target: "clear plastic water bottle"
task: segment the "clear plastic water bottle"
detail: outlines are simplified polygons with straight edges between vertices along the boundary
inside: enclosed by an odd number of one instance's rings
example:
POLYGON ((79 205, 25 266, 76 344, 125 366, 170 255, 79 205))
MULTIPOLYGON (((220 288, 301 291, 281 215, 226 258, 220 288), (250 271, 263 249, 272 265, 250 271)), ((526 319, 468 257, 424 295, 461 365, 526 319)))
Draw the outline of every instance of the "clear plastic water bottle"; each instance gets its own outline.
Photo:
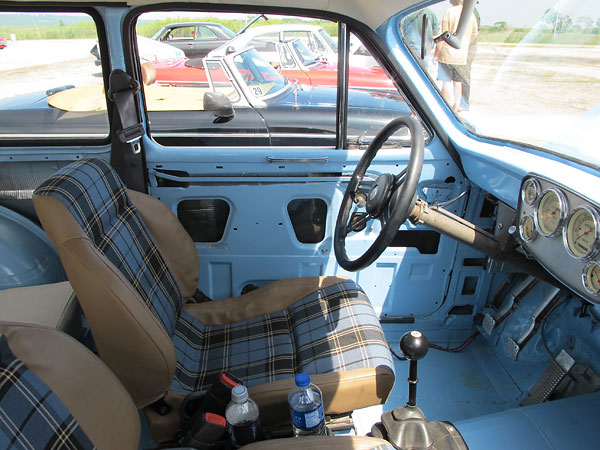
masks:
POLYGON ((322 399, 322 394, 319 388, 315 385, 310 383, 310 376, 305 373, 300 373, 295 377, 296 387, 292 389, 288 396, 288 402, 290 407, 293 430, 296 437, 310 435, 326 435, 325 420, 322 399))
POLYGON ((226 406, 225 414, 229 429, 231 440, 234 447, 238 448, 242 446, 253 442, 263 440, 262 431, 259 418, 259 410, 256 404, 249 398, 247 388, 241 384, 233 388, 231 392, 231 402, 226 406))

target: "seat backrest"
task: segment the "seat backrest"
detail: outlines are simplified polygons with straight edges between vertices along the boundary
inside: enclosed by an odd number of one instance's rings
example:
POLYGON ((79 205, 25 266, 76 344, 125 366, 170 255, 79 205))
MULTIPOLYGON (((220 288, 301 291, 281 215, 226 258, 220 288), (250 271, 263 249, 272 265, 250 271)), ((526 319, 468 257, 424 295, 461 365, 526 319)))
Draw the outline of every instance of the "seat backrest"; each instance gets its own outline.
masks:
POLYGON ((125 187, 114 170, 107 162, 97 159, 87 159, 68 164, 34 191, 34 204, 42 225, 56 246, 68 276, 89 322, 100 356, 122 381, 138 406, 144 406, 162 397, 166 391, 174 372, 176 357, 171 338, 182 304, 182 294, 177 281, 154 242, 145 224, 129 197, 125 187))
POLYGON ((0 322, 0 421, 0 448, 67 448, 74 449, 101 448, 137 449, 140 436, 140 422, 138 413, 132 400, 113 373, 92 353, 71 337, 57 330, 36 325, 0 322))

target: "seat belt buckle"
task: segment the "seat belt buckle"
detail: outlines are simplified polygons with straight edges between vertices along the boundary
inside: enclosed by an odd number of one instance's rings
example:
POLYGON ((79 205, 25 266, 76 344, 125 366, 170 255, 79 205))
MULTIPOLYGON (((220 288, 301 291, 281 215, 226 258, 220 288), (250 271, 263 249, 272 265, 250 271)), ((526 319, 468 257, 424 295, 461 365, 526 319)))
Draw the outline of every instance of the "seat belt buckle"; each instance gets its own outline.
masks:
POLYGON ((228 372, 222 372, 208 390, 192 392, 185 397, 180 407, 180 419, 181 423, 180 432, 182 436, 186 434, 189 429, 198 419, 201 415, 207 412, 219 415, 224 416, 226 407, 231 400, 231 391, 234 386, 242 384, 240 380, 228 372))
POLYGON ((205 412, 199 416, 179 443, 184 446, 189 446, 197 449, 206 450, 214 448, 219 448, 218 443, 224 435, 227 430, 227 424, 226 420, 223 416, 208 412, 205 412))
POLYGON ((227 372, 223 372, 219 374, 218 379, 211 385, 206 394, 203 404, 201 408, 205 411, 224 415, 226 407, 231 400, 231 390, 236 386, 242 384, 238 378, 227 372))
POLYGON ((134 143, 142 137, 144 133, 144 128, 141 122, 133 125, 122 130, 117 131, 116 133, 119 139, 123 143, 134 143))

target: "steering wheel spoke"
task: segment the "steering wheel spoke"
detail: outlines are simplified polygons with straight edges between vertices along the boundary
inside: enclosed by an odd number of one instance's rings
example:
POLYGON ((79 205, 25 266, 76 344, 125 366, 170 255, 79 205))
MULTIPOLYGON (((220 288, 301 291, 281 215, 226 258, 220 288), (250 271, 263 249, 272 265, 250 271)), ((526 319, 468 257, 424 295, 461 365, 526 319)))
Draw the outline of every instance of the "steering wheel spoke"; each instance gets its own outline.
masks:
POLYGON ((354 212, 351 217, 346 227, 346 236, 351 232, 359 232, 365 229, 369 221, 373 219, 373 216, 365 212, 354 212))
POLYGON ((393 120, 380 131, 363 155, 354 172, 344 195, 336 223, 334 237, 334 248, 337 260, 341 267, 349 271, 361 270, 374 262, 391 243, 400 225, 407 219, 413 208, 416 197, 417 187, 423 163, 424 139, 422 129, 417 120, 409 116, 405 116, 393 120), (404 126, 409 127, 411 138, 411 146, 410 159, 406 168, 397 175, 387 174, 380 175, 371 187, 366 198, 366 213, 351 212, 359 192, 358 187, 378 151, 392 134, 404 126), (365 229, 368 221, 374 219, 380 220, 381 228, 379 234, 363 255, 353 260, 349 259, 346 252, 345 239, 350 232, 358 232, 365 229))

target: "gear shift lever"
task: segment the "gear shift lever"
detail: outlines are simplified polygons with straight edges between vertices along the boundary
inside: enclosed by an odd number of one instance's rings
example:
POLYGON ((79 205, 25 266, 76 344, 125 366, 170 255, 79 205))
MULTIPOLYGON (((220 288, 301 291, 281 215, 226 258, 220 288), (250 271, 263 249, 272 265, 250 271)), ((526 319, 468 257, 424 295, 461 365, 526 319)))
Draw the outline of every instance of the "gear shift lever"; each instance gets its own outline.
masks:
POLYGON ((370 435, 388 440, 396 450, 467 450, 467 447, 455 427, 448 422, 428 422, 420 408, 416 406, 417 379, 417 362, 427 354, 429 346, 427 338, 418 331, 412 331, 403 335, 400 341, 400 350, 409 362, 408 393, 408 400, 406 406, 397 407, 392 411, 382 413, 381 421, 372 426, 370 435))
POLYGON ((403 335, 400 341, 400 349, 402 353, 409 361, 409 375, 408 379, 409 385, 407 406, 412 407, 416 407, 416 400, 417 384, 418 380, 417 375, 417 361, 422 358, 427 354, 429 346, 428 340, 423 334, 418 331, 412 331, 403 335))

